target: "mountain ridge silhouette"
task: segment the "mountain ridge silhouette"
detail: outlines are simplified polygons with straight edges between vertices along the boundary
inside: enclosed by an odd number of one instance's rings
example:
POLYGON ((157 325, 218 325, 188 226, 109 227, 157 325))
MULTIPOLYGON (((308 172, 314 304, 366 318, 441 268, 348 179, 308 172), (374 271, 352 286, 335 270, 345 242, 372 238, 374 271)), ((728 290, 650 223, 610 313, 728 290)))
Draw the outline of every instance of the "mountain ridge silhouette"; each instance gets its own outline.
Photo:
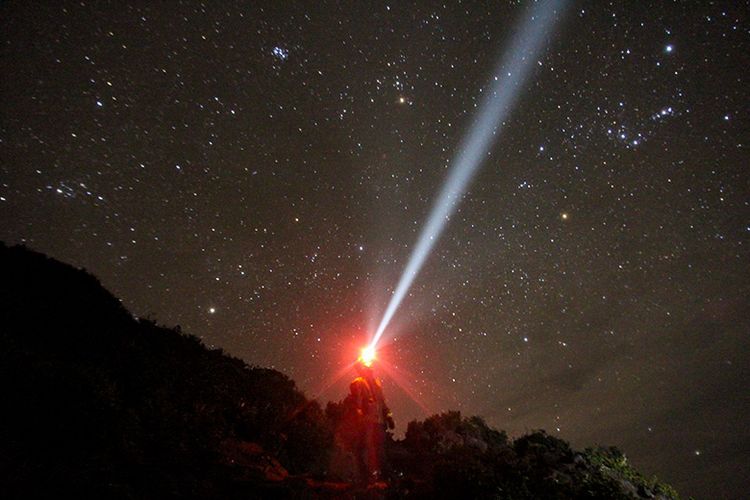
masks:
POLYGON ((678 498, 672 487, 636 472, 617 448, 593 448, 578 453, 565 442, 540 430, 510 441, 505 433, 491 428, 479 417, 465 417, 454 411, 410 422, 404 440, 387 439, 388 473, 377 487, 356 484, 346 472, 346 457, 336 442, 336 431, 346 412, 344 402, 329 402, 324 410, 317 401, 307 399, 290 378, 275 370, 252 366, 219 350, 208 350, 197 337, 133 316, 92 274, 22 247, 0 244, 0 387, 6 403, 0 415, 0 495, 4 498, 40 498, 63 494, 107 498, 406 498, 678 498))

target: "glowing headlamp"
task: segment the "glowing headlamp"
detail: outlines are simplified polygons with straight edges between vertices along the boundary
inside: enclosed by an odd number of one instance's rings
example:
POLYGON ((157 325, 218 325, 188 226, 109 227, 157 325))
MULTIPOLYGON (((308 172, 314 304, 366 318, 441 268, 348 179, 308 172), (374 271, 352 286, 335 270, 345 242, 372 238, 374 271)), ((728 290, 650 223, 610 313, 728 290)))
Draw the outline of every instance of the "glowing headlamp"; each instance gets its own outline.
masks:
POLYGON ((376 357, 376 353, 374 345, 368 345, 362 349, 360 355, 358 359, 361 363, 368 367, 370 367, 374 361, 376 357))

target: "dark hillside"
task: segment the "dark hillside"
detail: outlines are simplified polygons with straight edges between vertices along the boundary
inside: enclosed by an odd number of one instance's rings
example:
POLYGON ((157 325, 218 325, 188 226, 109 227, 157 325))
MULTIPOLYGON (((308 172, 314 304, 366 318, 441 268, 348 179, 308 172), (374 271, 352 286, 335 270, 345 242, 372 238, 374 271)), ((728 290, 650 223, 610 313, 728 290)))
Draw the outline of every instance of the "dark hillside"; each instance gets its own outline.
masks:
POLYGON ((91 275, 23 248, 1 246, 0 251, 0 381, 7 411, 0 412, 0 438, 2 442, 0 496, 7 498, 68 491, 84 494, 130 497, 173 495, 200 496, 226 490, 228 484, 240 491, 252 483, 256 463, 267 459, 251 447, 241 470, 231 464, 234 455, 243 453, 243 443, 253 443, 281 458, 290 472, 315 471, 329 442, 318 405, 307 401, 290 379, 277 371, 252 367, 219 351, 208 351, 197 338, 135 318, 91 275))
POLYGON ((636 473, 617 449, 572 450, 567 443, 539 431, 512 441, 477 417, 463 418, 456 411, 409 423, 404 441, 387 441, 388 475, 377 491, 354 487, 332 465, 338 452, 332 436, 346 415, 345 403, 329 403, 324 413, 317 402, 307 400, 288 377, 274 370, 252 367, 219 351, 206 350, 198 338, 133 317, 92 275, 21 247, 0 246, 0 390, 5 401, 0 416, 0 498, 68 497, 123 498, 391 497, 396 498, 646 498, 676 496, 669 487, 636 473))

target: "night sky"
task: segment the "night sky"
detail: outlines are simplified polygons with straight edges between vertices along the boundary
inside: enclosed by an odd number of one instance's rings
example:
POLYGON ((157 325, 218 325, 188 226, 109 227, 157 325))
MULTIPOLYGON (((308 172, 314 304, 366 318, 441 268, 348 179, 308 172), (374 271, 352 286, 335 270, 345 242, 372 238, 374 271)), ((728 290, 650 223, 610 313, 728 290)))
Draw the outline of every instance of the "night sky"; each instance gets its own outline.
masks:
MULTIPOLYGON (((308 395, 326 401, 344 398, 352 371, 325 388, 356 356, 377 325, 446 174, 526 10, 526 2, 370 5, 363 2, 39 2, 7 1, 0 4, 0 240, 29 247, 93 272, 135 314, 201 337, 206 345, 290 375, 308 395)), ((748 488, 750 381, 750 182, 748 174, 748 4, 744 2, 570 2, 560 17, 491 151, 392 322, 381 352, 385 389, 401 434, 409 420, 454 408, 516 435, 540 427, 581 447, 602 443, 623 448, 636 467, 672 483, 683 495, 740 497, 748 488)))

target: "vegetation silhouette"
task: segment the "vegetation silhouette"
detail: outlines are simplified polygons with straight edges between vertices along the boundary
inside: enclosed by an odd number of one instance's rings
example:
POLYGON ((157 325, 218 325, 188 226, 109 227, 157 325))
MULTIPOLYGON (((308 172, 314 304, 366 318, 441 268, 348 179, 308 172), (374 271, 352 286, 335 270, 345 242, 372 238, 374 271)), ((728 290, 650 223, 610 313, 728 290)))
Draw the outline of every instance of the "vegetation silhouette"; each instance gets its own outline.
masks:
POLYGON ((106 498, 519 498, 678 498, 671 487, 635 471, 617 448, 599 448, 576 452, 565 442, 540 431, 512 440, 503 432, 491 428, 479 417, 466 418, 454 411, 409 423, 404 440, 387 437, 385 481, 378 489, 354 484, 348 477, 347 435, 351 401, 329 402, 324 412, 317 401, 306 399, 290 378, 275 370, 253 367, 218 350, 208 350, 197 337, 132 316, 92 275, 25 248, 0 244, 0 389, 4 402, 0 417, 0 498, 27 498, 67 496, 106 498))

